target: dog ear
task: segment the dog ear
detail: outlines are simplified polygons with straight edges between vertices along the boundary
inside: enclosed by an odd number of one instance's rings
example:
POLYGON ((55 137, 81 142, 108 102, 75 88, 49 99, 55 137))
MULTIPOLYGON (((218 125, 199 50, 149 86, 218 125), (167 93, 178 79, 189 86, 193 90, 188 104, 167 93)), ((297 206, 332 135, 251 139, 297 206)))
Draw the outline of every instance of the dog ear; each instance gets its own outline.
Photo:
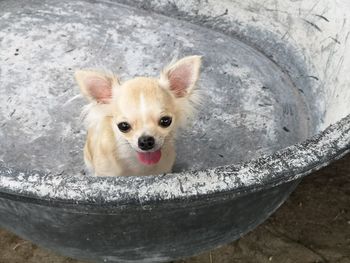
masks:
POLYGON ((79 70, 75 72, 75 78, 80 88, 82 94, 86 97, 92 101, 96 101, 96 102, 105 104, 109 103, 112 98, 112 90, 114 85, 119 83, 115 76, 106 74, 105 73, 87 70, 79 70))
POLYGON ((179 60, 176 62, 171 64, 165 68, 162 72, 160 77, 160 81, 161 85, 169 89, 177 98, 181 98, 190 95, 195 86, 196 83, 199 77, 200 68, 201 64, 201 56, 189 56, 179 60))

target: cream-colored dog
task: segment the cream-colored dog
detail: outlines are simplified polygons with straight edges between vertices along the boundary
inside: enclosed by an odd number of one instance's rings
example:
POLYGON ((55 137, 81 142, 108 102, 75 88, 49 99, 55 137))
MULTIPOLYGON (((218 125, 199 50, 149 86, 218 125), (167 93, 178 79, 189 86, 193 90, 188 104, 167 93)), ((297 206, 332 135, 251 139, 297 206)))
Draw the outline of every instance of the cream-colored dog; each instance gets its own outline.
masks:
POLYGON ((199 76, 201 57, 197 56, 189 56, 169 65, 162 71, 159 79, 144 77, 138 77, 127 81, 121 84, 115 76, 94 71, 85 70, 77 71, 75 76, 83 95, 92 102, 85 109, 86 121, 88 128, 87 138, 84 150, 84 159, 88 168, 97 176, 116 176, 160 174, 171 171, 176 156, 175 152, 174 141, 177 129, 185 124, 186 120, 192 115, 195 103, 198 98, 195 86, 199 76))

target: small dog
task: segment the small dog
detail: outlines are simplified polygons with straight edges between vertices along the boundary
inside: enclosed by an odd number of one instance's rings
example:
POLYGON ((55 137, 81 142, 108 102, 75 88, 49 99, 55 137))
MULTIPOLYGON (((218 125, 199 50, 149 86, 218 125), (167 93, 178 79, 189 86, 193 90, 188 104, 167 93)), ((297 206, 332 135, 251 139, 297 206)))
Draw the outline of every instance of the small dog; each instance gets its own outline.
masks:
POLYGON ((170 172, 174 163, 176 154, 174 145, 174 141, 177 129, 184 126, 185 122, 194 112, 194 107, 198 101, 198 93, 196 87, 196 83, 199 77, 201 62, 201 56, 189 56, 167 66, 161 73, 159 78, 137 77, 121 84, 117 78, 112 74, 86 70, 80 70, 75 73, 75 77, 83 95, 92 102, 85 108, 85 119, 88 129, 87 138, 84 150, 84 158, 87 168, 97 176, 155 175, 170 172))

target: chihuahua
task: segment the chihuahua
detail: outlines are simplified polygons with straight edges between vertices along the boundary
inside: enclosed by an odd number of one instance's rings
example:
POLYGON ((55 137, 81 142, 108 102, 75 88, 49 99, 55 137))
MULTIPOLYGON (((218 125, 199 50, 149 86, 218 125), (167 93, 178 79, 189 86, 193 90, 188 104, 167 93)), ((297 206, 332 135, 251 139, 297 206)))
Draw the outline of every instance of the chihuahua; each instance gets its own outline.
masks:
POLYGON ((82 93, 91 103, 84 108, 85 120, 88 128, 87 137, 84 149, 84 160, 88 170, 97 176, 154 175, 170 172, 174 163, 176 155, 174 142, 178 128, 182 127, 193 113, 199 98, 196 83, 199 77, 201 61, 201 56, 189 56, 172 63, 162 70, 159 78, 139 77, 120 83, 116 75, 87 70, 79 70, 74 75, 82 93))

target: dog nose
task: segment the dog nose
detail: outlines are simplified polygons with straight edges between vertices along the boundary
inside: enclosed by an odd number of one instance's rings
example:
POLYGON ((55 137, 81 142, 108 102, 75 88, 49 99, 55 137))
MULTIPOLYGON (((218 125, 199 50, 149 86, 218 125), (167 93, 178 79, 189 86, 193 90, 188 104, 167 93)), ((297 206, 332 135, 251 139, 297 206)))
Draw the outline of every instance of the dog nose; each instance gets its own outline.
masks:
POLYGON ((155 139, 151 136, 143 136, 139 137, 138 141, 138 145, 141 150, 149 150, 153 148, 155 144, 155 139))

